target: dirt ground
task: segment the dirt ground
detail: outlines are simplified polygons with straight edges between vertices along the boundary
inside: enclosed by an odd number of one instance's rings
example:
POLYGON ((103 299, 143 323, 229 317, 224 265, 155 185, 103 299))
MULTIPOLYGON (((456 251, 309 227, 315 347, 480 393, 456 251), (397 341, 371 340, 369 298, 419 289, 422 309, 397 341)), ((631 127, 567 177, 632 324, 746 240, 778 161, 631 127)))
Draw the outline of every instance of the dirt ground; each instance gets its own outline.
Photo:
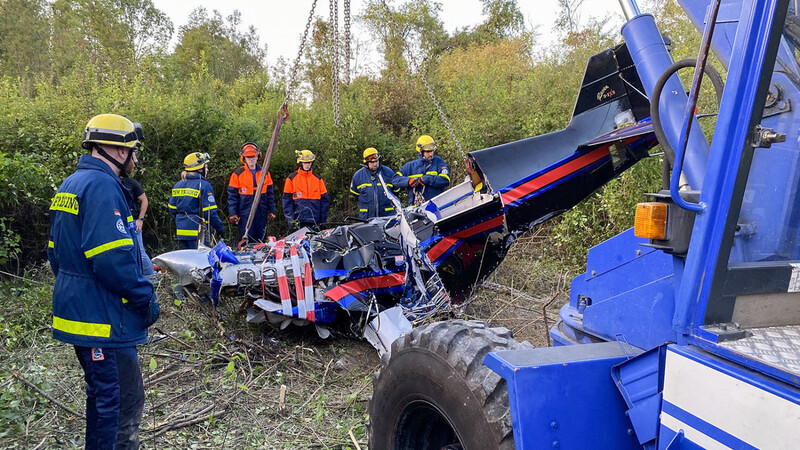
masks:
MULTIPOLYGON (((145 381, 146 401, 141 433, 142 449, 170 448, 366 449, 367 401, 372 389, 371 378, 379 363, 376 351, 367 342, 339 337, 320 339, 312 328, 291 326, 284 330, 270 324, 247 325, 235 299, 220 304, 221 321, 214 323, 211 305, 190 301, 176 302, 167 279, 158 286, 163 315, 151 332, 151 342, 139 348, 141 369, 145 381)), ((30 281, 16 285, 5 284, 0 296, 10 299, 0 308, 0 325, 5 324, 3 345, 0 351, 0 441, 5 448, 76 448, 82 445, 84 402, 82 372, 70 347, 52 340, 47 322, 50 288, 45 281, 30 281), (9 319, 21 311, 38 311, 20 322, 9 319)), ((557 320, 558 310, 568 299, 569 282, 573 275, 549 269, 535 260, 540 239, 533 232, 515 244, 509 256, 461 314, 463 318, 486 321, 512 330, 516 338, 540 346, 550 345, 546 330, 557 320)))

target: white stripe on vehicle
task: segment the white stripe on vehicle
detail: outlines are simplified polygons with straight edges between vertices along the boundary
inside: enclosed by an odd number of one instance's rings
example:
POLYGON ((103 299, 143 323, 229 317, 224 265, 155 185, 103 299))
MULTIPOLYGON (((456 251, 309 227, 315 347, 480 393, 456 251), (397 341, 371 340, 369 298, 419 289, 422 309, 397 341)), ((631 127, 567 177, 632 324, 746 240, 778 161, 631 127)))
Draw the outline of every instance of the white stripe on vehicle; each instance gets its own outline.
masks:
MULTIPOLYGON (((800 404, 778 396, 749 382, 722 372, 706 364, 693 360, 670 349, 666 356, 663 400, 670 403, 679 409, 756 448, 796 448, 800 429, 800 404)), ((748 376, 747 372, 741 371, 742 378, 748 376)))

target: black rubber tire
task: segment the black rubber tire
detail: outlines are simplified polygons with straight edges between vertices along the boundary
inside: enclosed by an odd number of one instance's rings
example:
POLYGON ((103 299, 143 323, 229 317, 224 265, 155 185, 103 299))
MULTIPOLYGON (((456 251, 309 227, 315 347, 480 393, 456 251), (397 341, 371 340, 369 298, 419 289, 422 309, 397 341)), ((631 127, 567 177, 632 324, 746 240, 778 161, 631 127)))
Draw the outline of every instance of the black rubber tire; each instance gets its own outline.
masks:
POLYGON ((390 357, 384 356, 381 361, 381 370, 373 375, 373 395, 369 403, 369 448, 375 450, 392 449, 460 449, 471 450, 510 449, 514 448, 506 382, 483 364, 484 357, 490 351, 532 347, 527 342, 518 343, 507 328, 491 328, 484 322, 455 320, 434 323, 417 328, 393 343, 390 357))

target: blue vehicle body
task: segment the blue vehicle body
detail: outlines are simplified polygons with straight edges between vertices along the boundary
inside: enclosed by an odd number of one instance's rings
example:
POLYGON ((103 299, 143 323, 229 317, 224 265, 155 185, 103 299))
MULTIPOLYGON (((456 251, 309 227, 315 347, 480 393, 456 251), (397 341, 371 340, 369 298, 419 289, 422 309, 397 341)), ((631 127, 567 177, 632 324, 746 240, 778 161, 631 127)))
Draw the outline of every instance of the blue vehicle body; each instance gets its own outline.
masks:
MULTIPOLYGON (((587 270, 572 281, 570 302, 560 311, 560 321, 551 330, 553 348, 492 352, 483 363, 506 380, 516 448, 800 448, 800 195, 800 111, 800 66, 797 59, 797 17, 789 1, 722 1, 710 46, 729 71, 710 148, 700 133, 690 134, 683 164, 685 180, 700 195, 681 200, 696 211, 686 254, 670 254, 651 240, 636 237, 631 229, 593 248, 588 255, 587 270), (758 126, 785 135, 785 141, 765 139, 758 126)), ((621 30, 648 95, 671 61, 651 15, 637 15, 621 30)), ((659 100, 664 131, 680 159, 687 114, 685 89, 674 79, 659 100)), ((706 30, 715 1, 680 1, 696 26, 706 30)), ((672 200, 667 199, 671 213, 677 210, 674 185, 672 200)))

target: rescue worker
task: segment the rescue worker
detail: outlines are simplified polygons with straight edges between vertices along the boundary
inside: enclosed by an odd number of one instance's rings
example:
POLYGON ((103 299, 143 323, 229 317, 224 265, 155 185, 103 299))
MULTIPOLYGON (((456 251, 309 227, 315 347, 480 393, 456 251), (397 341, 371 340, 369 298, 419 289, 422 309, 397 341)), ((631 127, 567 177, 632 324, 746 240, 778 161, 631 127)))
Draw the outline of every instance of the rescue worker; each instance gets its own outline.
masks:
POLYGON ((378 175, 380 174, 389 190, 398 192, 391 183, 395 172, 380 162, 380 153, 374 148, 370 147, 363 151, 363 166, 353 175, 350 186, 350 193, 357 198, 359 205, 359 218, 365 220, 375 217, 390 216, 395 214, 395 207, 385 193, 378 175))
MULTIPOLYGON (((258 162, 262 155, 256 143, 249 142, 244 144, 241 151, 240 161, 244 164, 232 173, 227 187, 229 222, 238 226, 238 239, 242 239, 248 218, 251 211, 262 169, 258 162)), ((258 241, 264 241, 266 233, 267 221, 275 219, 274 189, 273 181, 269 172, 267 172, 257 207, 248 235, 258 241)))
POLYGON ((194 152, 187 155, 184 159, 184 170, 181 174, 181 180, 173 187, 168 206, 171 214, 175 215, 176 225, 176 234, 182 249, 198 249, 198 239, 202 230, 202 244, 210 247, 210 235, 209 224, 224 239, 224 226, 218 214, 212 186, 206 179, 210 157, 207 153, 194 152))
POLYGON ((72 345, 85 375, 86 387, 86 423, 85 448, 139 448, 138 436, 144 402, 144 393, 136 346, 147 342, 147 328, 156 322, 160 311, 153 285, 143 275, 140 243, 134 236, 136 226, 128 206, 130 200, 118 177, 130 161, 136 161, 137 147, 144 137, 141 129, 125 117, 113 114, 102 114, 90 119, 86 126, 82 147, 91 152, 81 156, 75 172, 62 183, 49 208, 51 224, 47 254, 55 279, 52 302, 53 314, 53 338, 72 345))
POLYGON ((142 237, 144 218, 148 208, 149 202, 147 196, 139 182, 132 178, 130 178, 137 165, 135 161, 131 160, 123 172, 121 172, 121 183, 131 196, 129 207, 134 218, 135 228, 135 235, 142 250, 141 253, 143 273, 151 281, 155 280, 155 270, 152 262, 144 247, 142 237))
POLYGON ((324 182, 321 177, 311 171, 315 156, 310 150, 302 150, 297 153, 298 169, 290 174, 285 181, 283 192, 283 211, 291 232, 303 227, 316 230, 327 221, 329 202, 327 190, 324 182))
POLYGON ((449 170, 443 159, 434 155, 436 144, 432 137, 428 135, 421 135, 417 141, 416 146, 418 158, 405 164, 393 179, 393 184, 399 188, 407 188, 409 205, 418 205, 442 193, 450 183, 449 170))

